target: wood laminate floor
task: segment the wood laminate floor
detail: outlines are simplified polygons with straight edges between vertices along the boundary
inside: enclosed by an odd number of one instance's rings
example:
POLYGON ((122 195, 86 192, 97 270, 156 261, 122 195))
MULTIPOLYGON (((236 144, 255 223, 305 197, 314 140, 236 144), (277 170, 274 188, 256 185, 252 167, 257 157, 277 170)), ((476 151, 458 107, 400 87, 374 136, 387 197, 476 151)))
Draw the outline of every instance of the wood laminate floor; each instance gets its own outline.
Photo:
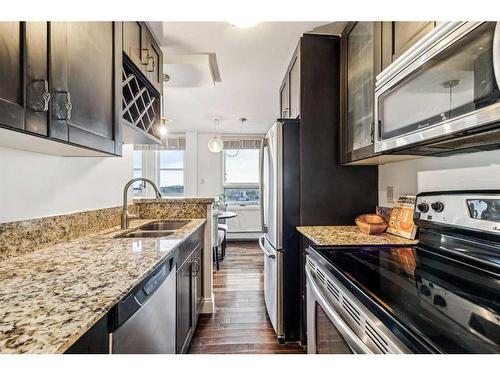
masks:
POLYGON ((227 247, 225 260, 220 264, 220 270, 216 272, 214 264, 214 290, 216 309, 214 314, 201 315, 188 353, 239 354, 271 354, 275 353, 302 354, 306 352, 299 344, 290 344, 282 345, 278 344, 277 339, 266 312, 263 289, 263 256, 256 242, 230 242, 227 247))

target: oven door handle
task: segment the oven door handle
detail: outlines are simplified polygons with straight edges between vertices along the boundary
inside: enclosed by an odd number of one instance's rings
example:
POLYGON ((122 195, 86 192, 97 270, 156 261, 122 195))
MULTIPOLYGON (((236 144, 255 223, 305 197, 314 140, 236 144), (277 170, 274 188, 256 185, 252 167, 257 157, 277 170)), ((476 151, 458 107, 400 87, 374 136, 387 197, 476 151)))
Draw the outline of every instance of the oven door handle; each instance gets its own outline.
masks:
MULTIPOLYGON (((323 309, 346 342, 353 351, 354 353, 361 354, 371 354, 373 353, 359 337, 355 334, 338 314, 334 310, 314 280, 314 276, 311 271, 309 265, 305 266, 308 285, 310 286, 311 290, 323 309)), ((306 317, 309 319, 314 319, 314 317, 306 317)))

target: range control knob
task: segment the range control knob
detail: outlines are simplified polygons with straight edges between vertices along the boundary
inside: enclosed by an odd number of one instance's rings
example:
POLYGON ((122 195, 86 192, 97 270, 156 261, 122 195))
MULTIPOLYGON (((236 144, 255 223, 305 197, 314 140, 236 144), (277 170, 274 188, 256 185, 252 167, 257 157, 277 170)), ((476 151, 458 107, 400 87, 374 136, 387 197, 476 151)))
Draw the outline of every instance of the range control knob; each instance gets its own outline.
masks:
POLYGON ((432 209, 436 212, 442 212, 444 209, 444 204, 442 202, 438 201, 431 204, 432 209))
POLYGON ((429 209, 429 205, 427 203, 423 202, 417 205, 417 207, 419 211, 424 213, 428 211, 429 209))
POLYGON ((421 294, 426 295, 424 296, 429 296, 431 295, 431 291, 429 287, 427 285, 421 284, 423 285, 420 285, 419 289, 421 294))
POLYGON ((439 295, 435 295, 433 301, 434 304, 441 307, 445 307, 447 306, 447 302, 446 301, 443 297, 439 295))

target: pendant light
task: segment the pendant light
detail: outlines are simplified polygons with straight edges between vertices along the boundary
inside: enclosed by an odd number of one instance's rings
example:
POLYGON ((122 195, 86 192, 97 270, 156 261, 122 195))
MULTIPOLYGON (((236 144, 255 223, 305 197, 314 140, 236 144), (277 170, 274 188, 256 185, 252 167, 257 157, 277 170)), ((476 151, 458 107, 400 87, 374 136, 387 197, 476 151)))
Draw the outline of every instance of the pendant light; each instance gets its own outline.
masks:
POLYGON ((212 152, 216 153, 220 153, 223 149, 223 143, 221 139, 216 135, 217 131, 217 127, 219 123, 219 119, 215 118, 214 121, 214 133, 213 137, 209 139, 208 144, 208 149, 212 152))
POLYGON ((247 120, 248 119, 244 117, 240 117, 242 118, 239 118, 240 123, 240 127, 239 138, 240 138, 239 143, 240 143, 239 147, 234 154, 230 154, 226 152, 226 156, 231 157, 237 157, 240 151, 243 147, 243 142, 242 135, 243 125, 247 120))
POLYGON ((164 117, 161 117, 159 129, 160 136, 163 137, 166 135, 167 135, 168 130, 167 127, 167 123, 172 121, 164 117))

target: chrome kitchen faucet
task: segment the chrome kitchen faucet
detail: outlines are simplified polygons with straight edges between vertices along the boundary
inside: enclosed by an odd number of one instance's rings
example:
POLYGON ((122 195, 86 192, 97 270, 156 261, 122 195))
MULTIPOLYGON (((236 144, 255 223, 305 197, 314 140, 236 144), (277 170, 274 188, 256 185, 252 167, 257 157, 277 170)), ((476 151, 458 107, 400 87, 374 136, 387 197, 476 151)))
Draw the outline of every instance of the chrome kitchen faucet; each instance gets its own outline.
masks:
POLYGON ((132 179, 125 185, 123 193, 123 207, 121 221, 121 229, 129 229, 129 222, 131 218, 137 218, 137 215, 130 215, 128 211, 128 202, 127 195, 129 187, 134 183, 138 181, 143 181, 149 183, 154 189, 156 194, 156 198, 162 198, 161 194, 156 184, 151 180, 146 178, 139 177, 132 179))

